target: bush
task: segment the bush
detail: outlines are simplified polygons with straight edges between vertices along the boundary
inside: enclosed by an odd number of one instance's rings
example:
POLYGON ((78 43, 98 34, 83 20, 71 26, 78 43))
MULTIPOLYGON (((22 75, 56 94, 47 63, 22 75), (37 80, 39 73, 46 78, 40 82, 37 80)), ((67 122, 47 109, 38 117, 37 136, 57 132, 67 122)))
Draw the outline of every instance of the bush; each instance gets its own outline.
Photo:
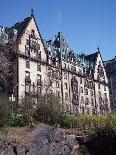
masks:
POLYGON ((57 96, 51 94, 47 94, 47 95, 40 96, 38 99, 37 108, 33 116, 38 122, 41 122, 46 123, 50 125, 58 124, 58 116, 61 109, 61 105, 58 98, 59 97, 55 97, 57 96), (46 98, 47 96, 47 99, 46 98), (47 104, 46 102, 47 101, 47 104))
POLYGON ((22 115, 20 114, 16 114, 14 112, 8 122, 8 126, 15 127, 19 126, 20 127, 25 125, 23 119, 22 115))
POLYGON ((12 114, 11 118, 9 120, 7 125, 11 127, 21 127, 26 126, 32 124, 33 124, 33 119, 31 118, 29 118, 20 114, 14 114, 16 113, 12 114))
POLYGON ((74 116, 68 115, 70 114, 62 113, 62 112, 58 114, 58 125, 59 123, 61 127, 70 128, 75 128, 77 124, 77 122, 75 121, 77 121, 74 116))
POLYGON ((47 105, 40 105, 37 109, 33 116, 38 122, 41 122, 46 123, 50 125, 53 125, 58 123, 58 112, 52 108, 51 108, 47 105))

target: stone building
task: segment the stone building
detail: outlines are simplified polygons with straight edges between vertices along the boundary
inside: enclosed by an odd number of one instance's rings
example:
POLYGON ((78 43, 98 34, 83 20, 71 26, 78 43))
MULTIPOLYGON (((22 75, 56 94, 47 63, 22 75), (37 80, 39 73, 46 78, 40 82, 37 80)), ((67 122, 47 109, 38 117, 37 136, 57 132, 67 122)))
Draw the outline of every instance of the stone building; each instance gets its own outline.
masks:
POLYGON ((33 98, 38 99, 38 96, 45 93, 52 93, 56 94, 61 99, 62 107, 65 112, 78 114, 79 113, 98 114, 102 114, 110 112, 110 105, 109 94, 108 81, 103 63, 99 49, 97 52, 89 55, 81 54, 77 54, 71 49, 66 40, 61 32, 56 35, 54 40, 43 40, 38 26, 34 17, 33 12, 30 17, 28 17, 21 22, 19 22, 12 26, 9 30, 17 32, 17 49, 16 53, 17 57, 15 61, 15 71, 13 79, 10 84, 14 90, 13 93, 18 100, 25 97, 25 95, 29 95, 31 94, 33 98))
POLYGON ((112 59, 104 62, 107 75, 107 76, 109 80, 109 89, 110 95, 111 109, 112 111, 116 111, 116 56, 112 59))

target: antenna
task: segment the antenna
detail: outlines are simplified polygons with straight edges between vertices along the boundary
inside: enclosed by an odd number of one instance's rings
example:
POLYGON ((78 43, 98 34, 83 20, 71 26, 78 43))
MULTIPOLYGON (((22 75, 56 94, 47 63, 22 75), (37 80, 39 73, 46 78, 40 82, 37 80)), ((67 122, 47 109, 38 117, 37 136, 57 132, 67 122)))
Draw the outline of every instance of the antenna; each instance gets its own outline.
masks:
POLYGON ((100 51, 99 45, 97 49, 98 51, 99 53, 100 51))
POLYGON ((61 14, 59 10, 58 17, 58 27, 60 33, 61 30, 61 14))

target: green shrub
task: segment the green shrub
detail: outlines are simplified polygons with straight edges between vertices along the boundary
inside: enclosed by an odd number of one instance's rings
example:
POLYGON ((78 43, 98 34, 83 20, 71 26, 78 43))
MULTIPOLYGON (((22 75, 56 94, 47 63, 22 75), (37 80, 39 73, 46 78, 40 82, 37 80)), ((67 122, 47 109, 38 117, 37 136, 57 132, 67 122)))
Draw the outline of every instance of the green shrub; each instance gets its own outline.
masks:
POLYGON ((76 119, 72 116, 68 114, 64 113, 63 114, 62 112, 58 114, 58 124, 60 124, 62 128, 63 127, 68 128, 72 128, 76 127, 76 119))
POLYGON ((24 125, 23 118, 21 114, 12 114, 12 115, 8 123, 9 126, 14 127, 15 125, 15 127, 19 126, 20 127, 24 125))

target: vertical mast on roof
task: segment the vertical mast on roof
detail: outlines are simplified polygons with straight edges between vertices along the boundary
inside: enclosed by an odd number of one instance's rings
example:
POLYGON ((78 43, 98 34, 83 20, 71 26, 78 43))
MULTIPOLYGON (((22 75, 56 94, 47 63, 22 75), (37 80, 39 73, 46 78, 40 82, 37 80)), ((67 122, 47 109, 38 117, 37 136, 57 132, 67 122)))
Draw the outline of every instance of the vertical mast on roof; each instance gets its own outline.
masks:
POLYGON ((34 16, 34 9, 31 9, 31 17, 34 16))
POLYGON ((96 52, 100 52, 100 50, 99 45, 97 49, 98 51, 96 52))
POLYGON ((58 27, 60 33, 61 31, 61 13, 59 11, 58 16, 58 27))

